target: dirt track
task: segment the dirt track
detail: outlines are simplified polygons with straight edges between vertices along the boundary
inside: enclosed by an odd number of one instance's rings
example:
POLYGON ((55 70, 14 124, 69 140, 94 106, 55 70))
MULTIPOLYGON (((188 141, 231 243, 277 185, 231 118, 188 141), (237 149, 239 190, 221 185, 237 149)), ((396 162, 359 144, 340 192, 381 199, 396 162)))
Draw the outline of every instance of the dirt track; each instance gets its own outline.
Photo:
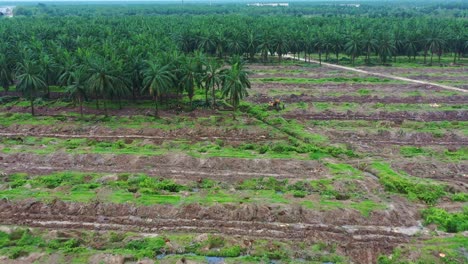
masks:
MULTIPOLYGON (((409 78, 401 77, 388 74, 373 72, 368 71, 355 68, 338 65, 329 63, 322 62, 321 64, 325 66, 335 68, 352 71, 365 74, 382 77, 397 80, 409 82, 413 83, 422 84, 440 87, 440 88, 450 90, 461 92, 468 93, 468 90, 463 89, 451 86, 434 83, 425 81, 411 79, 409 78)), ((306 62, 306 60, 302 58, 294 58, 290 55, 286 55, 283 57, 298 60, 306 62)), ((319 64, 320 62, 316 60, 311 60, 308 62, 319 64)))

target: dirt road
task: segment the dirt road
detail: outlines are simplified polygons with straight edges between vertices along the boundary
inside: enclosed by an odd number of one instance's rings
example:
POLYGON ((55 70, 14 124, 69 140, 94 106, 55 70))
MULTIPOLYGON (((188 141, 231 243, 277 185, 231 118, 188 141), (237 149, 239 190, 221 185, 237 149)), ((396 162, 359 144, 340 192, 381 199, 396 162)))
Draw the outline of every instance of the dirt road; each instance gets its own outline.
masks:
MULTIPOLYGON (((321 64, 325 66, 335 68, 347 70, 356 72, 366 74, 382 77, 397 80, 405 81, 414 83, 418 84, 422 84, 434 86, 439 87, 443 89, 452 90, 467 93, 468 91, 468 90, 463 89, 446 85, 439 84, 425 81, 409 79, 410 78, 401 77, 388 74, 373 72, 368 71, 355 68, 338 65, 329 63, 322 62, 321 64)), ((303 61, 305 62, 306 60, 302 58, 295 58, 289 55, 286 55, 283 57, 287 58, 303 61)), ((319 64, 320 62, 316 60, 315 60, 310 59, 310 63, 315 63, 319 64)))

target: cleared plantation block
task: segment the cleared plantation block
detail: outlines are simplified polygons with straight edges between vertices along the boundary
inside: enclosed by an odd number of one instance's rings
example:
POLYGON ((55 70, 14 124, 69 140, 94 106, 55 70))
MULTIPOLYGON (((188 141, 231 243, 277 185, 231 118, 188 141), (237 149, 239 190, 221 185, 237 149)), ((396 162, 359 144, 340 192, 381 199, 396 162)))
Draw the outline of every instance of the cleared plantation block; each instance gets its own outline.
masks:
MULTIPOLYGON (((188 261, 206 262, 213 260, 222 260, 228 263, 256 263, 271 259, 279 261, 289 261, 296 255, 300 255, 304 259, 323 262, 330 261, 337 263, 344 263, 348 260, 336 251, 336 245, 320 243, 277 241, 272 242, 264 239, 252 239, 248 237, 236 238, 232 236, 221 236, 213 234, 206 235, 192 234, 177 234, 166 232, 153 236, 147 237, 129 232, 104 232, 72 230, 51 236, 46 230, 38 229, 23 229, 19 227, 10 227, 10 233, 0 232, 0 239, 2 247, 0 253, 5 254, 12 259, 35 252, 48 251, 54 251, 58 258, 72 257, 75 261, 89 262, 93 260, 95 255, 106 256, 132 256, 136 259, 151 258, 164 259, 164 261, 177 261, 182 257, 188 261)), ((53 258, 47 254, 39 258, 46 263, 53 258)))
MULTIPOLYGON (((96 173, 62 172, 49 175, 32 176, 22 173, 13 174, 5 181, 10 189, 0 191, 0 197, 9 200, 22 200, 31 198, 46 202, 52 199, 58 199, 64 201, 86 203, 92 202, 111 203, 130 203, 147 206, 160 204, 180 207, 192 204, 197 204, 207 206, 226 203, 239 204, 252 204, 303 205, 307 208, 319 210, 354 209, 360 211, 364 216, 368 216, 371 211, 385 209, 386 205, 367 200, 361 202, 347 201, 343 197, 347 195, 335 190, 332 183, 341 179, 349 180, 361 176, 348 174, 348 172, 358 173, 349 166, 344 164, 329 164, 333 171, 339 169, 336 178, 310 181, 300 181, 289 184, 287 180, 278 180, 274 178, 262 178, 245 180, 235 185, 231 185, 206 179, 199 182, 180 184, 168 179, 159 179, 142 174, 113 174, 109 175, 96 173), (304 193, 301 197, 295 196, 297 192, 304 193), (316 201, 315 194, 319 194, 320 198, 316 201)), ((349 194, 352 198, 360 201, 359 197, 349 194)))

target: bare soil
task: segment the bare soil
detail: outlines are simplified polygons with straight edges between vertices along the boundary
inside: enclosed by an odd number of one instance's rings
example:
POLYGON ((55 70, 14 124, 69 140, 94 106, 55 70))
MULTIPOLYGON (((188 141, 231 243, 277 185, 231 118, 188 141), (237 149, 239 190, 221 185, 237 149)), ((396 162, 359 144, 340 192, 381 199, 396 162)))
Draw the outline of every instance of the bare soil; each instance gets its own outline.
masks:
POLYGON ((427 122, 432 121, 468 121, 468 111, 456 111, 422 112, 409 112, 405 111, 397 112, 386 112, 382 111, 374 113, 365 113, 349 111, 345 113, 339 113, 327 110, 323 112, 308 112, 304 110, 296 110, 282 115, 284 117, 289 119, 308 120, 377 120, 398 121, 402 122, 406 120, 415 121, 423 121, 427 122))
POLYGON ((365 103, 383 103, 387 104, 392 103, 421 104, 426 103, 464 104, 468 102, 468 96, 455 96, 437 97, 415 96, 402 97, 398 96, 354 96, 350 95, 336 96, 316 96, 304 94, 298 95, 293 94, 289 95, 274 96, 274 97, 263 94, 257 94, 248 99, 251 101, 257 103, 266 103, 270 102, 274 99, 279 99, 285 103, 312 102, 342 102, 365 103))
POLYGON ((99 154, 73 154, 61 152, 47 155, 40 155, 29 153, 4 154, 0 152, 0 170, 7 172, 23 172, 43 174, 58 171, 69 170, 95 172, 141 172, 161 177, 194 181, 204 178, 208 178, 220 181, 235 182, 245 179, 263 177, 292 178, 298 178, 307 179, 324 177, 325 167, 317 161, 307 161, 276 159, 242 159, 213 157, 202 159, 192 157, 182 154, 171 154, 159 156, 150 156, 99 154))
POLYGON ((375 212, 367 218, 360 216, 358 212, 351 210, 345 210, 318 212, 309 210, 299 207, 284 207, 261 205, 217 205, 208 207, 192 204, 178 208, 164 205, 146 206, 138 206, 127 204, 104 204, 97 202, 93 204, 71 203, 55 200, 48 204, 31 200, 16 202, 0 200, 0 221, 5 224, 17 224, 35 227, 46 227, 56 229, 71 229, 114 230, 152 233, 164 231, 180 231, 198 233, 209 233, 213 232, 231 235, 241 235, 253 237, 278 239, 323 241, 334 242, 338 244, 338 252, 345 254, 357 263, 373 263, 379 254, 389 254, 397 244, 409 242, 411 229, 425 231, 419 227, 417 208, 404 201, 400 201, 387 211, 375 212))

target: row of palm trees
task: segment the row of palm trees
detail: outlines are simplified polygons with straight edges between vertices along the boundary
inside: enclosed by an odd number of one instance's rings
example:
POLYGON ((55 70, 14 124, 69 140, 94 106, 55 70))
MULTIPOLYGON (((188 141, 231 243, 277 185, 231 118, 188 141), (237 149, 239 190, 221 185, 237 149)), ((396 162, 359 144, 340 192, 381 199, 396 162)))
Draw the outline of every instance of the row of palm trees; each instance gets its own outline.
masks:
MULTIPOLYGON (((209 16, 106 17, 100 16, 93 18, 69 17, 53 17, 16 18, 0 21, 0 85, 7 89, 15 80, 28 97, 34 98, 43 88, 48 95, 50 85, 65 87, 71 92, 81 94, 80 101, 94 97, 98 108, 101 104, 107 109, 105 104, 111 99, 121 102, 127 99, 135 100, 143 94, 158 100, 171 94, 186 95, 191 102, 197 89, 204 90, 206 102, 210 96, 213 106, 217 92, 227 87, 238 90, 236 82, 229 82, 227 71, 223 66, 228 58, 244 58, 268 61, 273 53, 281 60, 286 53, 309 58, 313 55, 321 59, 339 61, 339 55, 347 54, 353 64, 361 55, 368 64, 377 56, 379 62, 386 63, 402 55, 413 61, 419 55, 424 56, 424 63, 436 56, 440 59, 444 53, 451 52, 455 62, 467 53, 468 21, 460 19, 435 19, 420 17, 412 19, 372 18, 335 18, 318 17, 308 18, 288 16, 259 16, 229 15, 223 16, 213 15, 209 16), (36 89, 25 88, 34 83, 36 89)), ((233 61, 229 70, 234 74, 240 68, 237 78, 246 79, 242 63, 237 64, 233 61)), ((243 89, 236 95, 228 91, 219 94, 229 97, 233 104, 245 96, 243 89)), ((248 88, 248 82, 244 79, 243 86, 248 88)))
POLYGON ((8 86, 12 80, 16 80, 16 87, 30 102, 32 115, 34 115, 34 100, 41 94, 49 94, 49 84, 57 84, 65 88, 64 90, 80 108, 80 114, 83 115, 83 102, 93 96, 98 110, 101 102, 107 116, 107 102, 116 100, 122 108, 122 100, 127 99, 133 92, 133 100, 138 96, 150 96, 154 101, 154 107, 155 115, 158 116, 158 105, 163 98, 176 93, 178 98, 185 93, 192 102, 196 89, 205 89, 205 103, 215 109, 217 97, 226 98, 235 111, 241 100, 248 95, 247 89, 250 88, 250 83, 243 59, 237 56, 231 58, 229 67, 223 67, 223 63, 215 58, 206 57, 201 51, 190 55, 184 55, 176 52, 171 55, 166 54, 147 60, 141 60, 137 68, 131 68, 130 72, 126 71, 120 61, 116 61, 93 54, 83 64, 75 63, 62 65, 53 63, 48 64, 30 54, 23 61, 18 63, 15 71, 11 73, 6 73, 4 81, 8 86), (56 80, 48 71, 57 71, 56 80), (209 93, 211 97, 211 105, 209 101, 209 93))

